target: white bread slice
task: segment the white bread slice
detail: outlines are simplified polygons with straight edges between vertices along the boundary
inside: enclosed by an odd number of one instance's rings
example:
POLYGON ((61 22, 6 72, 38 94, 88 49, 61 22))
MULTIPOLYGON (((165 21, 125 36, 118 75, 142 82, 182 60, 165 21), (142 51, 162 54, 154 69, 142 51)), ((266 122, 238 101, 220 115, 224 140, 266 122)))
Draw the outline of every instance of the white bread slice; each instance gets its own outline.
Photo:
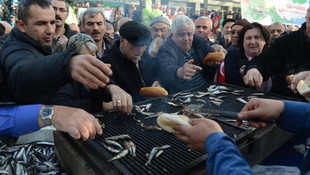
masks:
POLYGON ((184 115, 180 115, 164 113, 157 118, 157 124, 164 130, 170 133, 174 134, 178 134, 180 132, 175 131, 171 126, 179 124, 180 125, 191 126, 188 121, 189 119, 190 118, 184 115))
POLYGON ((298 92, 303 96, 308 97, 310 97, 310 81, 306 81, 300 80, 298 83, 297 88, 298 92))

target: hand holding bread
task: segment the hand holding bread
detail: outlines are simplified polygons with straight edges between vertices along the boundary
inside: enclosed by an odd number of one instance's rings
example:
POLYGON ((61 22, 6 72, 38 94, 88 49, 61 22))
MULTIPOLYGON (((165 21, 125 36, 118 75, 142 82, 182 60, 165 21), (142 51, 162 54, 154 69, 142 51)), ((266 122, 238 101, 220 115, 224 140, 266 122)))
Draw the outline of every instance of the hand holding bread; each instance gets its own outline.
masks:
POLYGON ((216 62, 217 63, 218 61, 218 63, 224 59, 225 57, 225 56, 224 52, 214 52, 212 53, 208 53, 207 55, 203 60, 203 65, 206 66, 208 64, 216 62))
POLYGON ((178 132, 172 128, 172 126, 177 125, 191 126, 188 122, 189 119, 190 118, 184 115, 180 115, 164 113, 157 118, 157 124, 164 130, 170 133, 175 134, 180 134, 180 132, 178 132))

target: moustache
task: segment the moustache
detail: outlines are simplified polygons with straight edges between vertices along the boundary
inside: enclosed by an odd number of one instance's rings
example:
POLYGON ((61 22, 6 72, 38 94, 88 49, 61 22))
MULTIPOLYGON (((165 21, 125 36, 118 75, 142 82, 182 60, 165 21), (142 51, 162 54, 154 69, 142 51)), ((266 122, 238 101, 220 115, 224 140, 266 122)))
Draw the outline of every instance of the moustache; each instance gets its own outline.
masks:
POLYGON ((60 16, 56 15, 56 20, 58 20, 62 21, 62 18, 60 16))
POLYGON ((94 30, 92 33, 92 35, 98 34, 102 34, 97 30, 94 30))

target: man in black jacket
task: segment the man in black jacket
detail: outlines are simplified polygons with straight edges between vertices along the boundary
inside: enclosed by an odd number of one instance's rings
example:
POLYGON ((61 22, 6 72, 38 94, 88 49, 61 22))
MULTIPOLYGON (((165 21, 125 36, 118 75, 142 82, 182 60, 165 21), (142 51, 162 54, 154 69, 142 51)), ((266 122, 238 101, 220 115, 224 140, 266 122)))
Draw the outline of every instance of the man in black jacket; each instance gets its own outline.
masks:
POLYGON ((100 87, 105 87, 109 80, 108 76, 112 74, 110 68, 93 56, 89 55, 76 55, 72 52, 63 52, 50 56, 51 50, 50 46, 55 32, 55 12, 48 0, 25 0, 19 4, 18 9, 16 25, 13 29, 10 36, 6 41, 3 46, 1 54, 1 70, 4 74, 4 80, 5 84, 9 90, 11 96, 17 101, 23 104, 28 103, 44 103, 48 101, 49 97, 61 87, 70 81, 75 80, 83 84, 87 87, 92 89, 96 89, 100 87))
POLYGON ((62 47, 64 50, 69 38, 73 35, 77 33, 76 32, 70 29, 69 25, 65 23, 69 13, 69 9, 68 4, 65 0, 52 0, 51 3, 55 11, 56 17, 55 15, 56 21, 56 29, 54 38, 56 38, 58 42, 62 47))
POLYGON ((259 88, 261 87, 263 81, 274 75, 271 92, 283 95, 296 97, 292 91, 287 87, 287 83, 285 77, 291 74, 296 74, 302 71, 310 70, 310 8, 307 10, 306 21, 299 30, 290 34, 283 36, 279 38, 271 45, 269 50, 254 58, 246 65, 244 81, 247 86, 255 86, 259 88))
POLYGON ((120 29, 120 38, 113 45, 109 54, 104 56, 102 60, 107 63, 111 63, 111 68, 113 72, 112 78, 116 84, 132 96, 133 102, 137 102, 144 99, 139 93, 140 88, 148 86, 152 86, 155 80, 154 79, 156 76, 156 66, 156 60, 152 58, 147 54, 145 50, 151 40, 151 33, 147 27, 137 22, 133 21, 129 21, 122 25, 120 29))

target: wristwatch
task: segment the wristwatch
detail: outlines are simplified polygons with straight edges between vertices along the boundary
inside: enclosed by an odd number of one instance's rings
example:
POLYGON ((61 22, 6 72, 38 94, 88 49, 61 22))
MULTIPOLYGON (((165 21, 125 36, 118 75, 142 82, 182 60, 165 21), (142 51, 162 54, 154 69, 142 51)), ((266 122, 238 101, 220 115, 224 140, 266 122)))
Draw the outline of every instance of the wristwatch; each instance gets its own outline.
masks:
POLYGON ((51 105, 46 105, 39 111, 39 115, 45 124, 45 126, 50 126, 51 124, 51 120, 53 116, 54 112, 54 111, 51 105))

